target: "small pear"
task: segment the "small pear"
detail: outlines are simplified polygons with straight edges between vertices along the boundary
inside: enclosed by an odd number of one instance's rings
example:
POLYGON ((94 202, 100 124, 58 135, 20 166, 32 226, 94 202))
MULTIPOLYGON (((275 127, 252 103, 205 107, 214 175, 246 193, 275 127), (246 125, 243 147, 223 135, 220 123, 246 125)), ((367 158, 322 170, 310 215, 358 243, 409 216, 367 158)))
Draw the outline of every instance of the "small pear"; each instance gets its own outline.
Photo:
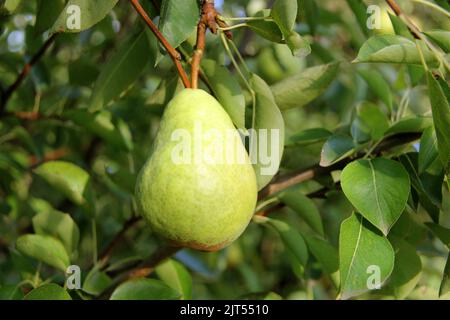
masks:
POLYGON ((247 226, 254 212, 257 199, 257 186, 255 173, 241 139, 230 118, 216 99, 201 89, 184 89, 171 100, 165 110, 155 142, 154 151, 141 170, 136 184, 136 198, 139 210, 151 226, 152 230, 175 245, 207 251, 214 251, 223 248, 239 237, 247 226))

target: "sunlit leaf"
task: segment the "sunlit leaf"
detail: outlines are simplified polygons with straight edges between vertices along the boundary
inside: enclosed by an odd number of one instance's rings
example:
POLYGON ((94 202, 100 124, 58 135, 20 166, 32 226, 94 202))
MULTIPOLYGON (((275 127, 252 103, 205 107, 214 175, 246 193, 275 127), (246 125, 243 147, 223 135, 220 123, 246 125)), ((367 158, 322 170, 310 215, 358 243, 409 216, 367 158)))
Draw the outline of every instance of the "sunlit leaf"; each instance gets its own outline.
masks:
POLYGON ((341 299, 346 299, 357 296, 370 290, 368 286, 370 274, 375 271, 379 275, 380 285, 384 283, 394 269, 394 251, 388 240, 360 216, 356 214, 355 213, 341 224, 339 243, 340 269, 341 287, 340 289, 341 299))
POLYGON ((69 266, 69 257, 62 243, 58 240, 50 236, 36 235, 32 234, 28 234, 22 236, 17 239, 16 244, 18 250, 22 253, 28 256, 32 257, 49 265, 65 272, 67 267, 69 266))
POLYGON ((140 279, 130 280, 120 285, 113 293, 110 299, 113 300, 176 300, 180 298, 180 294, 176 291, 159 280, 142 278, 140 279))
POLYGON ((404 209, 410 193, 410 181, 408 173, 400 163, 392 160, 382 158, 378 158, 373 160, 358 160, 351 163, 345 167, 341 175, 341 185, 345 194, 350 201, 363 216, 386 235, 387 235, 390 229, 400 216, 404 209))
POLYGON ((339 67, 338 62, 329 64, 312 67, 304 70, 296 75, 287 78, 272 86, 272 90, 277 104, 281 110, 292 109, 290 108, 301 107, 306 105, 321 95, 328 87, 335 78, 339 67))
POLYGON ((24 298, 24 300, 72 300, 69 294, 63 288, 56 284, 50 283, 52 284, 45 284, 29 292, 24 298))

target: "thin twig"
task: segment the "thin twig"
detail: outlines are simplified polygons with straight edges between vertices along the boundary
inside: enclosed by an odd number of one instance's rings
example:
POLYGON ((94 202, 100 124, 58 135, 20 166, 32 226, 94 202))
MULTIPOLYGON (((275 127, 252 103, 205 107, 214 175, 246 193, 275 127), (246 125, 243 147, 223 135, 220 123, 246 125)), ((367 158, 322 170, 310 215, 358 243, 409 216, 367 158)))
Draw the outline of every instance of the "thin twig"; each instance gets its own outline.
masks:
POLYGON ((122 241, 126 234, 128 230, 132 228, 138 222, 141 220, 141 216, 133 216, 127 220, 122 227, 122 229, 117 233, 109 244, 100 256, 99 261, 100 266, 105 266, 108 262, 116 248, 122 241))
POLYGON ((158 250, 146 260, 142 262, 136 267, 126 272, 121 275, 103 292, 99 295, 97 299, 108 299, 114 291, 116 287, 125 281, 136 278, 145 277, 149 275, 154 269, 157 266, 162 262, 172 256, 182 248, 167 245, 158 249, 158 250))
POLYGON ((157 0, 151 0, 152 3, 155 9, 159 12, 160 12, 160 5, 157 0))
POLYGON ((198 88, 198 80, 201 60, 205 49, 205 41, 206 31, 209 29, 212 33, 216 34, 218 29, 217 24, 217 18, 218 14, 215 8, 214 4, 214 0, 205 0, 202 2, 201 17, 197 27, 197 37, 195 49, 192 59, 191 64, 191 85, 194 89, 198 88))
POLYGON ((29 169, 33 169, 42 164, 49 161, 52 161, 60 159, 70 154, 71 153, 70 149, 64 147, 52 151, 47 153, 40 160, 38 157, 34 156, 30 156, 29 161, 29 169))
POLYGON ((158 40, 166 50, 169 55, 173 61, 175 65, 181 79, 183 83, 186 88, 190 88, 190 82, 188 77, 181 63, 181 57, 179 53, 167 40, 150 18, 140 4, 138 0, 130 0, 133 6, 140 16, 141 16, 158 40))
POLYGON ((42 46, 32 58, 29 62, 25 64, 21 72, 18 76, 15 81, 11 86, 6 89, 1 98, 0 107, 0 114, 3 114, 6 108, 7 103, 13 94, 21 85, 30 72, 32 68, 40 59, 48 49, 52 45, 59 33, 54 33, 46 40, 42 46))

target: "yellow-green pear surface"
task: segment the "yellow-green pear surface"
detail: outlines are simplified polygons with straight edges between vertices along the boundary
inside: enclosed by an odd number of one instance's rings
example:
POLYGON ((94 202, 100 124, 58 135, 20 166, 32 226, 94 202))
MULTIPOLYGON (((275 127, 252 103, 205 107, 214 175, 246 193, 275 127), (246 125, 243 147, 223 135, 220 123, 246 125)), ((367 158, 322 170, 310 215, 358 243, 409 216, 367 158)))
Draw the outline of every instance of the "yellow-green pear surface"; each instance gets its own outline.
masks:
POLYGON ((242 141, 230 118, 216 99, 201 89, 184 89, 171 100, 165 110, 155 142, 154 151, 140 172, 136 187, 136 199, 140 212, 150 224, 153 231, 176 245, 202 250, 212 251, 220 249, 229 244, 241 235, 247 226, 253 214, 257 198, 257 188, 255 174, 242 141))

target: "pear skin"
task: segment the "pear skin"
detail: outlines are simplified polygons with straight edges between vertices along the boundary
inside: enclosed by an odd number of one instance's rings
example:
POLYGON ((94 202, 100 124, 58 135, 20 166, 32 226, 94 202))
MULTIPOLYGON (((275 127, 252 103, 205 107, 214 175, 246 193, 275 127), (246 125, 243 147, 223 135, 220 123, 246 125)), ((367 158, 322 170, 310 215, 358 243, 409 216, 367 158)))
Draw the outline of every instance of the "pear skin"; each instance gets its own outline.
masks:
POLYGON ((206 251, 215 251, 227 246, 243 233, 253 215, 257 199, 257 186, 255 173, 241 139, 230 118, 216 99, 201 89, 184 89, 171 100, 165 110, 155 142, 154 151, 141 170, 136 185, 136 199, 140 213, 145 217, 154 232, 175 245, 206 251), (228 156, 240 154, 230 161, 220 157, 220 150, 228 156), (174 155, 183 156, 184 161, 174 160, 174 155), (190 148, 180 148, 183 136, 183 145, 190 148), (200 126, 203 134, 196 134, 200 126), (196 153, 196 147, 202 152, 196 153))

